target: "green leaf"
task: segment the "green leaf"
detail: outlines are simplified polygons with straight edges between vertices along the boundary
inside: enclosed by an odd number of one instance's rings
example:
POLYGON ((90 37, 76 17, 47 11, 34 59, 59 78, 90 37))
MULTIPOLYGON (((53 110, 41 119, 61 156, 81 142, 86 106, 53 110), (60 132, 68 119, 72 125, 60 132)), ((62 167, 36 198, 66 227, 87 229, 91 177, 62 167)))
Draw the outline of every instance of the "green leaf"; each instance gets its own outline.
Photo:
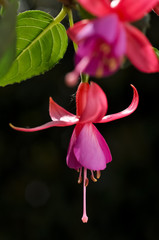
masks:
POLYGON ((4 86, 8 84, 11 84, 22 81, 45 72, 53 67, 64 55, 67 47, 68 41, 66 31, 63 25, 55 21, 52 16, 44 12, 37 10, 33 11, 27 11, 18 15, 17 24, 17 50, 16 57, 8 73, 4 77, 0 79, 0 85, 4 86))
POLYGON ((153 47, 154 50, 159 60, 159 50, 158 49, 153 47))
POLYGON ((5 9, 4 8, 4 13, 0 18, 0 79, 6 74, 10 67, 15 57, 16 53, 16 25, 17 5, 17 0, 11 0, 13 1, 8 1, 8 3, 5 9))

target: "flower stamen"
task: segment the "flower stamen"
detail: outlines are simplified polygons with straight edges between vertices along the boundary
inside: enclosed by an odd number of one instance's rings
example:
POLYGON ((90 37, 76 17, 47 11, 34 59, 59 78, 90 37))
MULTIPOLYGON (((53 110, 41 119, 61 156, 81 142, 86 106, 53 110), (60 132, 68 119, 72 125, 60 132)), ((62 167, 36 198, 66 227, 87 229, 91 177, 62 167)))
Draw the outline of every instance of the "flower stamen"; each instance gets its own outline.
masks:
POLYGON ((105 43, 102 43, 100 46, 100 51, 105 54, 109 54, 111 50, 110 46, 105 43))
POLYGON ((87 177, 85 180, 85 186, 87 187, 89 183, 89 179, 87 177))
POLYGON ((111 71, 115 71, 117 68, 117 62, 115 58, 110 58, 109 61, 108 65, 110 70, 111 71))
POLYGON ((92 169, 91 171, 91 179, 93 182, 97 182, 97 180, 94 176, 94 173, 92 169))
POLYGON ((79 170, 78 168, 79 175, 78 180, 78 184, 81 184, 82 182, 82 168, 80 168, 79 170))
POLYGON ((101 175, 101 171, 99 170, 97 171, 96 172, 96 178, 99 179, 101 175))
POLYGON ((104 70, 103 66, 100 65, 97 69, 96 71, 96 75, 95 73, 96 77, 98 77, 99 78, 103 76, 104 72, 104 70))

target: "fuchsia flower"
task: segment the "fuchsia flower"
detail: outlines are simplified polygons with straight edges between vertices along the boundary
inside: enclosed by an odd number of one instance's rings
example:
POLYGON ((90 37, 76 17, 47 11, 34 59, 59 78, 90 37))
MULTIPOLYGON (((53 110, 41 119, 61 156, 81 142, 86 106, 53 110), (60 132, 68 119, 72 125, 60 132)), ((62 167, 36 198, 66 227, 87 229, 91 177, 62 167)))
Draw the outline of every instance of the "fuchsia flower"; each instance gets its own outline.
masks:
POLYGON ((94 177, 94 171, 97 171, 97 178, 101 177, 100 176, 100 170, 106 169, 106 164, 112 160, 111 154, 108 146, 106 142, 102 136, 93 124, 94 123, 104 123, 116 120, 125 117, 129 115, 135 111, 138 105, 139 97, 137 91, 134 86, 131 85, 134 92, 133 99, 129 107, 122 111, 118 113, 105 116, 108 108, 107 99, 105 94, 102 90, 97 84, 92 82, 90 85, 87 83, 81 83, 78 88, 76 96, 76 116, 67 111, 56 103, 50 97, 50 102, 49 111, 52 121, 38 127, 27 129, 29 128, 20 128, 12 125, 10 126, 16 130, 27 132, 32 132, 42 130, 51 127, 62 127, 71 125, 76 124, 75 128, 72 135, 69 146, 66 160, 68 167, 74 169, 79 170, 79 175, 78 182, 81 183, 82 181, 82 168, 84 168, 83 185, 83 212, 82 221, 87 223, 88 219, 86 212, 86 186, 88 185, 87 170, 88 168, 91 172, 91 178, 94 182, 98 180, 94 177))
POLYGON ((115 0, 111 1, 107 0, 78 0, 79 3, 89 12, 98 18, 94 20, 83 20, 77 23, 72 27, 68 29, 68 35, 73 41, 79 45, 75 58, 75 62, 76 66, 74 71, 67 76, 67 79, 77 79, 78 75, 82 72, 98 77, 109 75, 118 69, 123 59, 123 56, 126 55, 135 67, 144 72, 149 73, 159 71, 159 63, 156 55, 150 43, 143 33, 129 23, 140 19, 154 7, 158 0, 115 0))

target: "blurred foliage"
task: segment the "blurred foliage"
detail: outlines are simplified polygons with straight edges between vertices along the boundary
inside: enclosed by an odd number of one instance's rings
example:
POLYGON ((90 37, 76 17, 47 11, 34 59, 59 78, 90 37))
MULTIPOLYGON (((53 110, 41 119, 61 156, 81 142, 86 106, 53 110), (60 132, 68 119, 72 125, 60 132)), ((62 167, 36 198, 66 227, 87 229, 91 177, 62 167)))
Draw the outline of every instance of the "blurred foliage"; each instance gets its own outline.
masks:
POLYGON ((0 26, 0 46, 4 46, 2 47, 0 47, 0 79, 6 74, 10 67, 14 59, 16 52, 16 23, 17 9, 18 3, 17 5, 17 0, 11 0, 7 1, 2 1, 1 4, 3 3, 4 7, 2 9, 1 7, 0 26))
MULTIPOLYGON (((158 74, 143 74, 132 66, 118 72, 111 77, 99 80, 94 79, 106 92, 109 106, 108 113, 114 113, 127 107, 131 101, 132 91, 130 84, 134 84, 139 91, 140 101, 137 111, 127 118, 110 123, 97 125, 98 129, 105 138, 112 152, 113 160, 108 166, 97 183, 90 182, 87 189, 87 209, 89 220, 87 224, 82 224, 81 220, 82 212, 82 185, 77 184, 78 173, 68 168, 65 162, 69 141, 74 127, 60 128, 54 128, 34 133, 27 133, 17 132, 10 128, 8 124, 10 122, 18 126, 37 126, 50 120, 48 112, 48 102, 50 95, 59 104, 71 112, 75 114, 75 96, 76 88, 68 88, 64 82, 64 75, 73 68, 73 48, 71 43, 64 58, 54 69, 45 74, 22 83, 0 88, 0 114, 1 118, 0 139, 0 240, 50 240, 54 239, 85 240, 99 239, 122 240, 133 240, 137 238, 144 240, 157 240, 159 236, 158 230, 159 220, 159 190, 158 186, 159 178, 158 144, 159 132, 159 113, 158 108, 159 102, 158 95, 159 81, 158 74)), ((148 30, 148 35, 154 47, 159 48, 158 22, 159 18, 152 12, 151 19, 151 26, 148 30)), ((29 3, 36 3, 36 9, 51 9, 54 5, 54 12, 57 1, 50 0, 44 1, 23 1, 24 5, 20 5, 20 9, 29 8, 29 3)), ((63 23, 68 27, 67 18, 63 23)))
POLYGON ((154 48, 154 50, 158 58, 159 58, 159 50, 156 48, 154 48))

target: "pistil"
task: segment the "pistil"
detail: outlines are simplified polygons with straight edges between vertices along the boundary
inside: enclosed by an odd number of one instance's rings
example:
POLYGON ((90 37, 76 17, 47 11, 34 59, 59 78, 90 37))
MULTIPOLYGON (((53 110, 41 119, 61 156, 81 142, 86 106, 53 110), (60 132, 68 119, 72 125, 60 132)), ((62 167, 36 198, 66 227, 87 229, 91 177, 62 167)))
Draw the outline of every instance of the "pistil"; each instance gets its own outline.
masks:
POLYGON ((86 211, 86 188, 88 184, 87 171, 86 167, 85 169, 84 167, 83 182, 83 212, 82 221, 83 223, 87 223, 88 219, 88 217, 86 211))

